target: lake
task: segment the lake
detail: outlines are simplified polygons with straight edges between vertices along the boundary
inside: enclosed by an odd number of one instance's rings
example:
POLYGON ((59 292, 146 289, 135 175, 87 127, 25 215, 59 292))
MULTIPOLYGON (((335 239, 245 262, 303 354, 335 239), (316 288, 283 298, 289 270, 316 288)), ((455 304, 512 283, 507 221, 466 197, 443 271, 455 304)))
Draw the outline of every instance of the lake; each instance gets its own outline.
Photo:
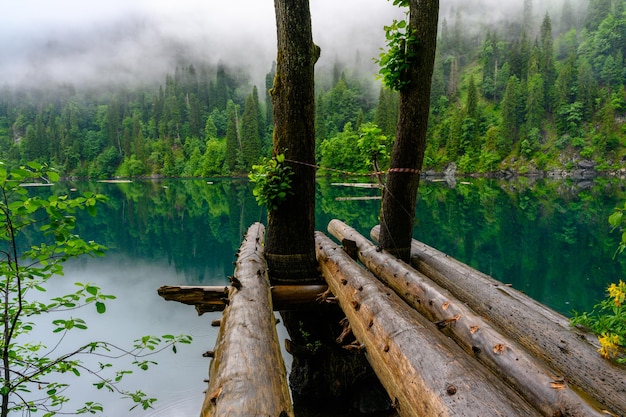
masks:
MULTIPOLYGON (((105 257, 73 260, 66 265, 64 276, 55 281, 54 294, 70 290, 75 281, 96 283, 118 298, 108 303, 107 314, 100 316, 90 309, 76 314, 92 325, 87 333, 75 335, 63 343, 78 343, 82 340, 109 340, 126 347, 142 335, 189 334, 195 338, 193 344, 178 346, 178 354, 163 352, 152 359, 160 363, 148 371, 131 375, 127 385, 159 398, 153 410, 127 412, 132 403, 120 401, 116 395, 93 395, 88 375, 84 377, 74 397, 83 400, 95 399, 104 403, 106 416, 198 416, 203 401, 209 362, 201 353, 213 349, 217 332, 210 324, 221 313, 213 313, 198 317, 193 307, 162 300, 155 291, 162 285, 222 285, 233 272, 234 256, 249 225, 266 219, 266 212, 256 204, 247 180, 196 180, 135 181, 131 183, 70 182, 56 185, 52 192, 63 193, 91 190, 107 195, 109 199, 94 218, 80 214, 78 232, 85 239, 96 241, 109 247, 105 257)), ((619 181, 603 178, 585 182, 521 179, 507 181, 480 179, 457 180, 456 184, 422 181, 417 207, 414 237, 526 293, 563 314, 589 309, 602 297, 608 284, 626 276, 626 255, 612 258, 621 236, 611 232, 607 220, 614 208, 626 201, 625 190, 619 181)), ((337 186, 327 179, 319 179, 317 191, 317 230, 324 230, 332 218, 342 219, 368 237, 370 228, 378 224, 380 190, 337 186)), ((349 178, 340 182, 367 180, 349 178)))

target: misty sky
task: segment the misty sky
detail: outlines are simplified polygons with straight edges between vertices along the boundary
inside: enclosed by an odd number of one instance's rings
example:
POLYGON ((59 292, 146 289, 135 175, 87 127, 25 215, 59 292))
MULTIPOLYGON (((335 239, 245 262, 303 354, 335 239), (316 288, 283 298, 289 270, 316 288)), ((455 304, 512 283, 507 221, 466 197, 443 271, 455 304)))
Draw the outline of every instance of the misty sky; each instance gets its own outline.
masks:
MULTIPOLYGON (((177 62, 197 63, 222 61, 236 65, 247 65, 253 73, 255 81, 261 80, 269 70, 276 53, 276 35, 273 0, 26 0, 12 1, 4 1, 0 18, 0 85, 51 81, 79 84, 84 80, 93 83, 148 81, 161 82, 165 73, 172 70, 177 62)), ((332 65, 337 58, 354 59, 357 53, 368 66, 384 44, 383 26, 403 14, 388 0, 311 0, 314 40, 323 49, 319 65, 332 65)), ((484 8, 500 18, 507 8, 521 11, 522 0, 442 0, 442 13, 456 4, 471 5, 467 14, 484 8)))

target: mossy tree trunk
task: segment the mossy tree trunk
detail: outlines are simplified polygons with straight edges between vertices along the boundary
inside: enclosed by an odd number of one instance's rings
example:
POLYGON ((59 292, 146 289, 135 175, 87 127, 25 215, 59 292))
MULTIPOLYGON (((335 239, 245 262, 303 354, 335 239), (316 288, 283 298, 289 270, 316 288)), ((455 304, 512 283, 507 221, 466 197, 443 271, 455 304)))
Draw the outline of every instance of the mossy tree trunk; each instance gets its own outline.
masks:
MULTIPOLYGON (((308 0, 275 0, 278 48, 276 72, 273 87, 270 92, 272 98, 274 121, 273 154, 285 154, 285 162, 293 168, 291 195, 269 214, 265 251, 271 284, 307 284, 324 281, 319 273, 315 250, 315 122, 314 67, 321 50, 312 42, 311 18, 308 0)), ((300 413, 309 408, 316 410, 328 407, 350 407, 354 402, 360 410, 368 411, 386 407, 390 401, 377 381, 362 352, 354 353, 342 347, 354 339, 347 336, 340 343, 335 340, 344 330, 340 322, 345 316, 336 305, 324 304, 309 310, 288 311, 280 312, 291 340, 287 347, 293 356, 290 382, 293 399, 300 413)))
POLYGON ((314 65, 319 55, 319 49, 312 41, 311 18, 308 0, 275 0, 278 51, 276 73, 273 87, 270 92, 272 99, 274 119, 273 154, 285 154, 286 162, 294 171, 291 188, 292 194, 274 210, 269 215, 265 254, 271 278, 275 282, 309 281, 318 277, 314 245, 315 209, 315 136, 314 65))
POLYGON ((410 256, 410 248, 414 221, 417 192, 426 145, 426 136, 430 103, 430 93, 435 54, 439 4, 439 0, 409 0, 410 14, 409 25, 418 42, 406 42, 407 53, 414 56, 412 65, 402 76, 409 84, 400 91, 399 116, 387 183, 384 191, 381 213, 381 223, 380 246, 401 259, 408 261, 410 256))

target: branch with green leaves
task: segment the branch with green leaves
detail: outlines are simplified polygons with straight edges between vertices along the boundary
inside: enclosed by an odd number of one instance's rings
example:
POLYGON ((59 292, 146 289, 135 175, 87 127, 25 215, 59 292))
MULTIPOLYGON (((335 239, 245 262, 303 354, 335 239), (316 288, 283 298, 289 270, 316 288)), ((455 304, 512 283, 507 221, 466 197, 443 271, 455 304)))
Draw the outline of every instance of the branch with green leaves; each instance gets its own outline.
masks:
MULTIPOLYGON (((32 341, 36 326, 34 317, 53 313, 65 313, 92 305, 100 315, 106 312, 106 302, 115 299, 114 295, 104 293, 99 286, 89 283, 76 283, 77 291, 52 298, 46 302, 40 301, 52 278, 63 274, 63 263, 69 259, 84 255, 103 256, 105 248, 96 242, 84 240, 74 232, 77 212, 82 209, 95 216, 97 204, 107 201, 105 196, 89 192, 74 198, 63 195, 51 195, 45 198, 29 193, 28 186, 54 183, 60 179, 58 173, 44 165, 35 162, 9 171, 0 161, 0 327, 0 417, 7 417, 10 413, 21 412, 28 414, 43 412, 44 417, 69 413, 63 408, 70 400, 66 393, 70 384, 55 381, 62 374, 72 374, 78 377, 87 373, 97 378, 94 387, 114 392, 133 401, 136 407, 149 408, 156 400, 142 392, 124 389, 120 384, 125 375, 132 374, 132 370, 118 369, 111 363, 99 363, 95 368, 81 359, 81 355, 89 355, 113 361, 125 357, 131 358, 138 369, 145 370, 157 363, 145 358, 170 347, 176 354, 178 344, 189 344, 192 337, 184 335, 145 336, 135 341, 132 348, 126 350, 104 341, 87 343, 77 348, 67 349, 63 342, 70 331, 87 330, 87 323, 80 317, 54 317, 52 333, 59 336, 53 347, 47 347, 41 342, 32 341), (34 235, 39 243, 30 242, 34 235), (32 291, 39 295, 31 298, 32 291)), ((71 414, 97 413, 103 411, 102 404, 86 400, 83 405, 71 414)))
POLYGON ((259 164, 252 166, 252 169, 248 176, 251 181, 255 184, 253 191, 256 200, 259 205, 265 205, 270 212, 275 211, 282 202, 292 193, 291 186, 293 171, 290 166, 285 164, 285 154, 279 154, 270 159, 264 157, 259 164))
MULTIPOLYGON (((407 76, 407 72, 415 62, 416 55, 413 51, 418 41, 406 19, 402 20, 396 20, 395 18, 390 26, 384 26, 386 42, 386 48, 381 48, 381 52, 378 58, 373 60, 380 66, 379 71, 378 78, 383 80, 384 85, 395 91, 400 91, 405 89, 409 85, 410 81, 407 76)), ((393 5, 401 7, 409 7, 409 0, 393 0, 393 5)))

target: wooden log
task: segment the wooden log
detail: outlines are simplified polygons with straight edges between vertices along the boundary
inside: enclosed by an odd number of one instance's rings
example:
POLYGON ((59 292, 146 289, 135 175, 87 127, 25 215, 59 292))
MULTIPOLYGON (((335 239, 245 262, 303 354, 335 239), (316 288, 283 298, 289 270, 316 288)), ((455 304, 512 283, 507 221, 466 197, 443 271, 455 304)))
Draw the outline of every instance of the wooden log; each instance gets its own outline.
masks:
POLYGON ((262 254, 264 226, 256 222, 249 228, 241 248, 234 275, 240 282, 240 288, 229 287, 229 304, 224 310, 213 359, 210 366, 208 387, 201 412, 201 417, 216 416, 265 416, 286 417, 294 415, 289 392, 285 367, 280 351, 266 265, 262 254))
MULTIPOLYGON (((199 315, 208 312, 221 311, 225 308, 228 296, 230 290, 230 286, 162 286, 157 290, 158 294, 166 300, 175 301, 190 305, 194 305, 199 315)), ((309 307, 317 302, 317 298, 329 288, 325 285, 279 285, 270 287, 274 311, 279 311, 309 307)))
POLYGON ((380 279, 390 287, 406 302, 448 334, 465 350, 502 379, 545 416, 567 416, 578 417, 607 415, 593 407, 582 397, 568 386, 566 381, 551 369, 527 352, 517 343, 504 335, 441 287, 408 265, 384 251, 380 251, 368 240, 354 229, 337 220, 332 220, 328 226, 329 232, 341 241, 350 240, 356 243, 359 260, 380 279))
POLYGON ((350 323, 352 331, 359 342, 365 347, 368 360, 401 416, 482 416, 536 416, 540 414, 501 381, 472 358, 464 353, 461 348, 438 330, 436 326, 404 303, 394 292, 387 288, 368 271, 361 267, 327 237, 318 232, 316 236, 317 255, 323 275, 333 293, 337 298, 350 323))
MULTIPOLYGON (((541 359, 579 390, 584 392, 607 408, 609 412, 619 416, 626 416, 626 368, 602 358, 597 351, 597 346, 592 341, 595 337, 570 326, 567 318, 516 290, 470 267, 423 243, 413 240, 411 248, 411 262, 415 268, 430 278, 439 285, 449 290, 452 295, 467 305, 478 314, 486 318, 502 332, 521 345, 531 354, 541 359)), ((371 230, 372 239, 376 240, 379 233, 379 225, 371 230)))

